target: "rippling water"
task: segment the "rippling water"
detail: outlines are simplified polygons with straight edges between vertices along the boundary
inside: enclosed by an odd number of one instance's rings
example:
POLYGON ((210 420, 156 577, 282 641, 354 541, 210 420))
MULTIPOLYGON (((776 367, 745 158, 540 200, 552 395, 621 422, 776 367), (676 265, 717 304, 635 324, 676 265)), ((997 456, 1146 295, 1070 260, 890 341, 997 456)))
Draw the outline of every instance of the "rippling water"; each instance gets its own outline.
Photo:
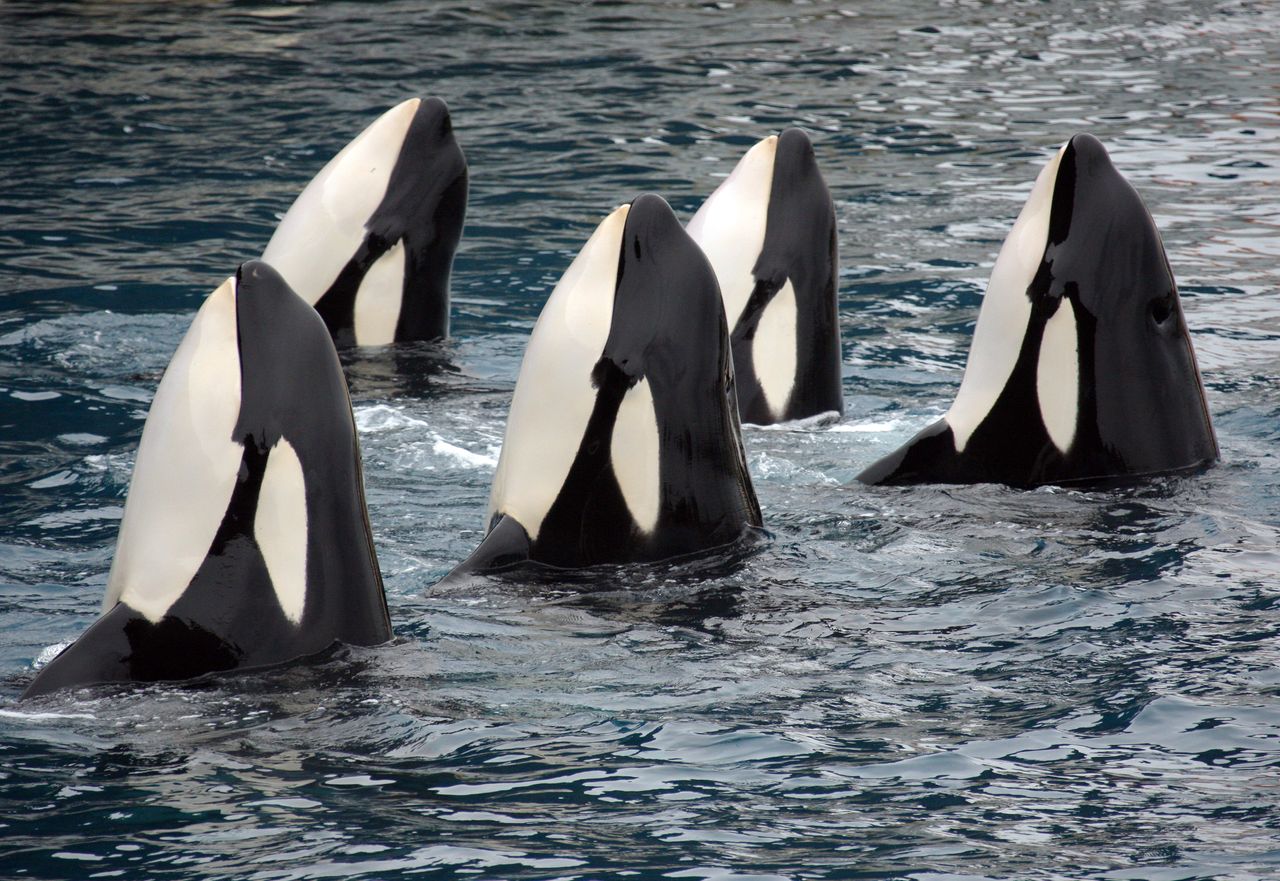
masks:
POLYGON ((1280 275, 1280 8, 1266 2, 902 3, 45 3, 0 4, 0 869, 3 877, 242 878, 915 878, 1247 879, 1280 876, 1280 275), (413 93, 445 96, 471 165, 472 201, 455 275, 454 341, 349 361, 373 522, 398 640, 270 674, 15 702, 37 659, 90 624, 100 602, 142 420, 160 374, 201 299, 242 260, 260 253, 278 218, 321 164, 381 110, 413 93), (788 124, 809 129, 837 203, 847 415, 835 425, 747 431, 748 454, 772 540, 729 559, 589 573, 569 584, 493 582, 458 593, 431 585, 475 545, 523 342, 547 293, 596 222, 616 203, 656 190, 686 218, 753 141, 788 124), (946 409, 957 388, 986 273, 1039 167, 1072 132, 1096 133, 1153 210, 1180 282, 1225 460, 1207 474, 1107 492, 960 487, 862 488, 851 477, 946 409))

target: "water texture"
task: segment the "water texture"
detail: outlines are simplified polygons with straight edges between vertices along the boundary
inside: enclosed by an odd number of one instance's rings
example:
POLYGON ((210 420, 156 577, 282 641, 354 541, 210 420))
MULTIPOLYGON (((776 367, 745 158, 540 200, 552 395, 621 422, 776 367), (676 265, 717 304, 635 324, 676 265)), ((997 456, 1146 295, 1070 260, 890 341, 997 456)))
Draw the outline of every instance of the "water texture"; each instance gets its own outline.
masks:
POLYGON ((1026 879, 1258 879, 1280 877, 1280 13, 1273 2, 533 3, 9 2, 0 5, 0 877, 10 878, 321 878, 1026 879), (294 196, 333 153, 383 109, 415 93, 444 96, 471 166, 472 202, 455 274, 454 340, 348 359, 374 528, 398 639, 391 646, 341 651, 314 666, 172 686, 93 691, 16 703, 34 668, 96 617, 143 418, 161 372, 202 298, 263 245, 294 196), (789 124, 809 130, 837 204, 847 414, 837 424, 746 431, 747 453, 772 538, 761 547, 681 565, 595 571, 571 582, 487 582, 448 592, 431 586, 476 544, 523 343, 550 289, 596 223, 616 204, 655 190, 686 219, 752 142, 789 124), (1219 468, 1126 490, 1018 492, 994 486, 864 489, 851 477, 943 412, 958 386, 985 278, 1040 165, 1075 131, 1097 134, 1152 208, 1180 284, 1223 452, 1219 468))

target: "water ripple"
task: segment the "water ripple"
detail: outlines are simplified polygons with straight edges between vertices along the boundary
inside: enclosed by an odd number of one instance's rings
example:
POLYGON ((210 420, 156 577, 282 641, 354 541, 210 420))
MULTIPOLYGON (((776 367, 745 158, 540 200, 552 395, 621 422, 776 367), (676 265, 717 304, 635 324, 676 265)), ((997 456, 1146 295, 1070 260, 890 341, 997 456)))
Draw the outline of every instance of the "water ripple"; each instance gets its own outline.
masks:
POLYGON ((1280 765, 1280 468, 1280 305, 1274 268, 1280 251, 1276 9, 1250 0, 1050 4, 616 3, 263 4, 18 2, 0 5, 0 163, 11 186, 0 189, 0 624, 4 695, 0 702, 0 860, 31 877, 407 877, 795 879, 832 878, 1255 879, 1280 872, 1274 777, 1280 765), (14 700, 48 649, 72 639, 97 615, 142 419, 160 374, 202 297, 263 245, 302 184, 374 114, 411 93, 444 95, 471 165, 471 207, 454 274, 454 341, 347 357, 374 529, 398 639, 386 647, 341 650, 313 666, 167 686, 54 695, 29 706, 14 700), (759 136, 790 124, 808 128, 836 202, 847 413, 838 420, 744 434, 770 535, 756 544, 675 564, 431 588, 476 543, 525 337, 556 280, 603 214, 642 191, 659 191, 687 218, 759 136), (864 489, 852 476, 943 413, 957 389, 986 275, 1041 163, 1078 130, 1096 133, 1154 212, 1180 285, 1224 455, 1217 469, 1125 490, 1017 492, 994 486, 864 489))

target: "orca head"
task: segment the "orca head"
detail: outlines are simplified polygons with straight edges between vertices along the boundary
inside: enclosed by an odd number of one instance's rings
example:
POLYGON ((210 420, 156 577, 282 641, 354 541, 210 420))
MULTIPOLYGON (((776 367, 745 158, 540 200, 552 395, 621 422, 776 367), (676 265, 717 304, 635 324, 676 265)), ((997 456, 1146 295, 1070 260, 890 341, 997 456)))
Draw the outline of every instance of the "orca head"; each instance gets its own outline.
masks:
POLYGON ((525 559, 561 567, 657 560, 729 543, 761 521, 741 446, 726 323, 715 278, 705 256, 685 233, 664 199, 647 194, 615 210, 600 224, 551 294, 531 334, 513 397, 503 446, 491 492, 487 540, 459 569, 485 569, 525 559))
POLYGON ((276 268, 295 291, 318 310, 339 345, 380 345, 392 342, 445 337, 448 331, 450 278, 454 253, 461 235, 468 190, 467 164, 454 134, 448 108, 440 98, 408 99, 382 115, 341 150, 302 191, 281 221, 261 258, 276 268))
POLYGON ((1056 299, 1060 305, 1047 319, 1036 372, 1044 421, 1056 443, 1078 445, 1059 447, 1075 462, 1070 479, 1149 474, 1200 467, 1218 459, 1219 452, 1203 385, 1175 281, 1158 229, 1137 191, 1116 170, 1100 141, 1083 133, 1069 140, 1060 159, 1044 257, 1028 289, 1034 307, 1047 313, 1056 299), (1067 402, 1055 403, 1053 374, 1070 371, 1068 321, 1076 324, 1078 378, 1076 439, 1066 438, 1067 402))
POLYGON ((843 410, 837 306, 838 266, 834 207, 809 138, 802 130, 793 128, 764 139, 751 148, 688 223, 689 233, 705 251, 717 274, 730 327, 742 419, 753 424, 768 424, 843 410))
POLYGON ((1198 468, 1217 460, 1218 449, 1196 361, 1171 270, 1157 228, 1138 194, 1114 167, 1099 140, 1080 133, 1065 144, 1041 172, 995 263, 976 325, 963 381, 951 408, 940 422, 859 476, 865 482, 999 482, 1024 486, 1052 483, 1092 483, 1198 468))
POLYGON ((217 670, 277 663, 322 651, 336 641, 372 645, 390 638, 389 621, 365 506, 358 445, 344 381, 333 344, 321 319, 267 264, 253 260, 205 299, 158 386, 142 434, 100 618, 83 636, 42 670, 27 694, 96 682, 141 679, 182 679, 217 670))

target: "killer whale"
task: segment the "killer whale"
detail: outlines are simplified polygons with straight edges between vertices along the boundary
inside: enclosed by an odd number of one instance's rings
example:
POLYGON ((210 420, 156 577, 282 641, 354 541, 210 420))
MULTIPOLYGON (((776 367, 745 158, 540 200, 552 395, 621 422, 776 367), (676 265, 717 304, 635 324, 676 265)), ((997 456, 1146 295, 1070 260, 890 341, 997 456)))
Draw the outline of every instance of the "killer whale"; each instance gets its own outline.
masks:
POLYGON ((644 195, 612 212, 597 228, 552 292, 530 336, 512 399, 503 446, 491 488, 487 534, 476 550, 451 574, 494 570, 527 561, 559 567, 658 561, 728 544, 761 527, 761 516, 741 445, 728 332, 713 269, 660 196, 644 195))
POLYGON ((1046 164, 997 258, 977 321, 963 381, 948 412, 901 447, 857 476, 865 484, 993 482, 1025 487, 1047 484, 1085 484, 1199 469, 1217 460, 1219 453, 1201 379, 1175 283, 1158 231, 1138 192, 1117 172, 1101 142, 1087 134, 1077 134, 1046 164))
POLYGON ((462 233, 468 190, 468 165, 454 135, 449 111, 441 98, 409 99, 383 114, 340 151, 302 191, 279 224, 260 258, 274 267, 297 293, 317 308, 338 346, 371 345, 446 337, 449 329, 449 286, 454 254, 462 233))
POLYGON ((818 167, 812 144, 804 131, 793 128, 760 141, 744 155, 727 179, 711 194, 689 222, 687 231, 707 255, 717 275, 729 321, 742 422, 770 424, 843 411, 840 338, 837 312, 838 266, 836 226, 832 197, 818 167))
POLYGON ((100 618, 84 634, 42 669, 23 694, 24 698, 74 686, 126 681, 182 680, 216 671, 272 665, 321 652, 336 642, 369 645, 388 641, 391 629, 365 504, 359 448, 346 387, 334 346, 321 318, 265 262, 248 262, 205 300, 161 380, 143 430, 100 618))

